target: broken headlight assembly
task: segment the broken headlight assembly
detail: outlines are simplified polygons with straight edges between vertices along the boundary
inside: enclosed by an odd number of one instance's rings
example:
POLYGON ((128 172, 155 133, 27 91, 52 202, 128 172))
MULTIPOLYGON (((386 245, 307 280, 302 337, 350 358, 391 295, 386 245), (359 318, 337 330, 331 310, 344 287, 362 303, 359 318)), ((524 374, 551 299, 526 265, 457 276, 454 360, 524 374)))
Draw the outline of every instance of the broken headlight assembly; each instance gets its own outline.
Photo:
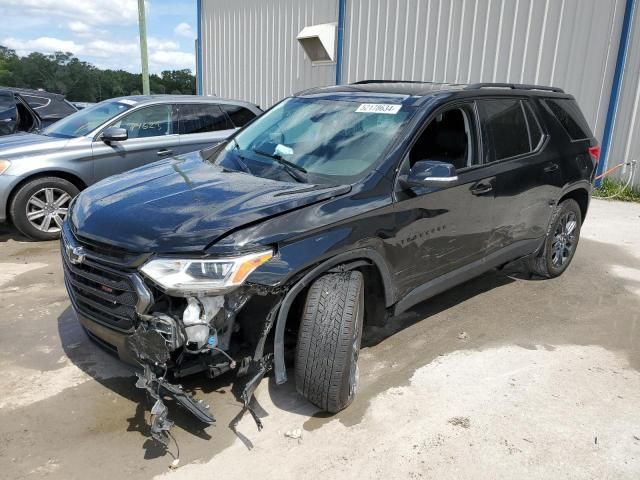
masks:
POLYGON ((273 257, 273 250, 267 250, 233 257, 209 259, 193 259, 164 257, 152 259, 142 266, 140 271, 169 295, 182 296, 222 294, 242 284, 253 271, 273 257))

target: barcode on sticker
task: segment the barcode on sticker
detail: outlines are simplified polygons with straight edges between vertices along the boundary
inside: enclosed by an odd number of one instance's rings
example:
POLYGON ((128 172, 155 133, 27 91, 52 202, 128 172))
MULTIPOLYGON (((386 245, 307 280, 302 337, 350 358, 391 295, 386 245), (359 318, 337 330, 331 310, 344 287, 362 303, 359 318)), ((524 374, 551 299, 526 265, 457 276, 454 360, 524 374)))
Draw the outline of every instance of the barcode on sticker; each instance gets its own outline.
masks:
POLYGON ((400 109, 401 109, 401 105, 387 104, 368 104, 362 104, 357 108, 356 112, 363 113, 372 113, 393 114, 397 114, 400 109))

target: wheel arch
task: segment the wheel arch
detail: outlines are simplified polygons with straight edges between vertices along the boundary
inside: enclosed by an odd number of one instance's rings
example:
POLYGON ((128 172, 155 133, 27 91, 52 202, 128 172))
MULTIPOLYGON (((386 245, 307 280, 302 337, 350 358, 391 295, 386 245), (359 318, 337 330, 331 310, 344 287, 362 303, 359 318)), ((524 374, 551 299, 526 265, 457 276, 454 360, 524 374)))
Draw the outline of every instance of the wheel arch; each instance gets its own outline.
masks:
POLYGON ((586 217, 588 210, 590 199, 591 184, 585 185, 579 184, 568 190, 563 192, 557 203, 558 205, 564 201, 564 200, 571 199, 575 200, 578 204, 580 208, 581 216, 581 220, 584 221, 586 217))
POLYGON ((375 283, 379 282, 379 286, 383 291, 384 303, 380 305, 384 308, 392 306, 396 300, 396 294, 391 273, 381 254, 372 249, 364 248, 341 253, 309 269, 305 273, 289 286, 289 290, 283 299, 276 320, 274 338, 274 367, 276 379, 276 383, 281 384, 287 381, 287 377, 284 359, 284 334, 291 307, 296 299, 302 294, 311 283, 325 273, 339 271, 362 270, 365 278, 365 288, 376 289, 375 283))
POLYGON ((10 217, 10 209, 16 194, 24 185, 32 181, 40 178, 53 177, 61 178, 68 181, 81 191, 85 189, 88 185, 82 178, 75 174, 64 170, 46 170, 44 171, 39 171, 29 175, 20 180, 12 189, 7 198, 7 202, 5 208, 5 215, 8 220, 10 217))

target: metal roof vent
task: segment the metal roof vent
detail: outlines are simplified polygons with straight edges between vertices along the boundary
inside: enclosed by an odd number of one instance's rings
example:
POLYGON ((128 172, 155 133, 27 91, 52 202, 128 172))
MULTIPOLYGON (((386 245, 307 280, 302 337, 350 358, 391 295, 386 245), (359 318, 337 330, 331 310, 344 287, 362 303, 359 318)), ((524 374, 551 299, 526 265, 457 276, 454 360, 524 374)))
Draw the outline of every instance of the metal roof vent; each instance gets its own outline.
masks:
POLYGON ((335 63, 336 45, 336 33, 337 23, 328 23, 304 27, 297 36, 298 41, 314 65, 330 64, 335 63))

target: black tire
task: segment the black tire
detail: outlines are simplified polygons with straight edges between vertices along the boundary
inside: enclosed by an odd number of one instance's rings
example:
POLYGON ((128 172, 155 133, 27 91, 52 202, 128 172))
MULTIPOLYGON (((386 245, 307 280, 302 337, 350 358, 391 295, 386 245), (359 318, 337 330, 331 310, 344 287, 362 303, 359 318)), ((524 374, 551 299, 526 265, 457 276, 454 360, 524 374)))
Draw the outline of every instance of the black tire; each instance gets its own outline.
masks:
POLYGON ((358 381, 358 373, 357 362, 362 332, 364 312, 364 283, 362 273, 355 271, 323 275, 312 284, 308 292, 299 331, 296 352, 295 371, 296 387, 299 393, 324 411, 335 413, 347 407, 355 397, 358 381))
POLYGON ((567 199, 555 207, 550 222, 542 250, 535 256, 528 260, 529 268, 532 273, 545 278, 553 278, 562 274, 568 267, 576 251, 579 240, 582 219, 580 207, 574 199, 567 199), (566 232, 572 224, 574 222, 570 235, 566 232))
MULTIPOLYGON (((76 196, 79 192, 78 188, 70 182, 64 179, 56 177, 41 177, 30 181, 20 187, 13 197, 10 206, 9 213, 14 226, 24 235, 35 240, 53 240, 59 238, 60 234, 59 224, 55 220, 60 219, 64 220, 66 216, 66 212, 62 212, 69 204, 72 198, 76 196), (52 214, 50 220, 50 226, 46 231, 38 229, 27 217, 27 210, 41 208, 33 205, 30 201, 34 195, 42 198, 46 198, 46 190, 52 191, 54 195, 60 195, 53 198, 67 198, 62 196, 63 192, 69 197, 58 209, 50 211, 56 214, 52 214)), ((40 218, 44 222, 45 215, 33 220, 37 223, 40 218)), ((53 206, 45 208, 58 208, 53 206)), ((42 224, 43 228, 47 225, 42 224)))

